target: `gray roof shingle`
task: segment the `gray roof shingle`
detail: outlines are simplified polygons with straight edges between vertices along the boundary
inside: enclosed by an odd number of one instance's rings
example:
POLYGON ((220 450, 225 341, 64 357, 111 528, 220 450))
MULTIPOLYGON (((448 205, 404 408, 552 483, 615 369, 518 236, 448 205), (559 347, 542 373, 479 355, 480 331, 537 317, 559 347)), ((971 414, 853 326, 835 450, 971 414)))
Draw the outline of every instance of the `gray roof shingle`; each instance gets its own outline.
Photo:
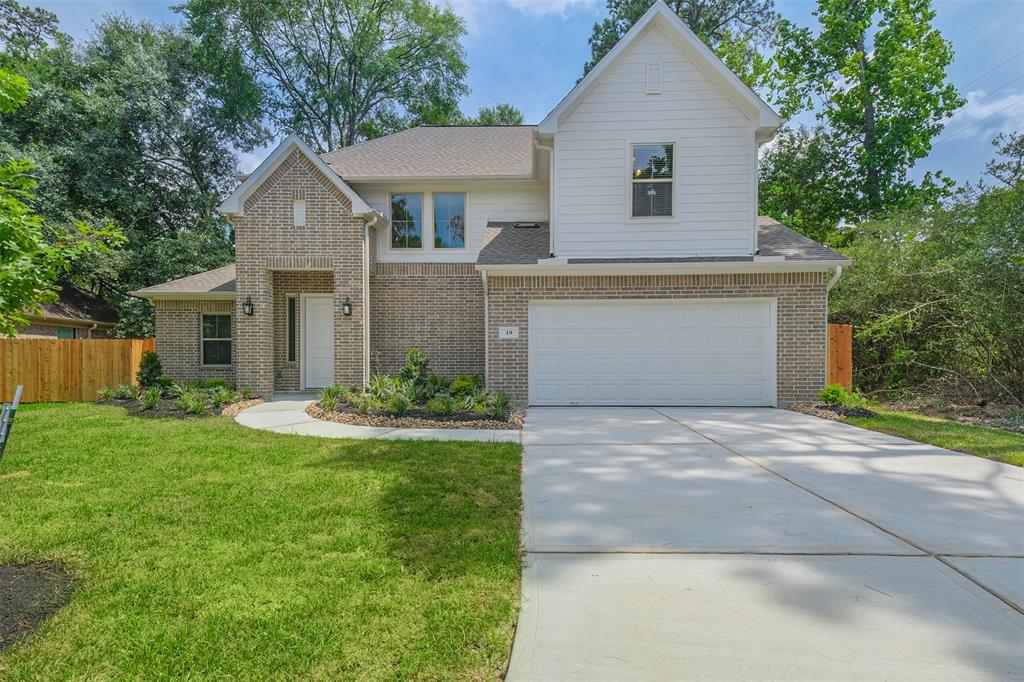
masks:
POLYGON ((329 152, 321 157, 342 179, 356 181, 361 178, 384 177, 529 177, 533 170, 533 133, 536 126, 421 126, 329 152))
POLYGON ((131 293, 136 296, 145 298, 151 295, 231 293, 235 291, 235 265, 231 264, 226 266, 145 288, 131 293))
POLYGON ((109 306, 101 296, 66 282, 59 282, 60 291, 58 300, 48 303, 44 303, 39 306, 43 313, 42 317, 51 317, 108 324, 116 324, 119 318, 117 312, 109 306))
MULTIPOLYGON (((536 264, 538 260, 549 258, 549 223, 541 223, 539 228, 526 229, 513 227, 513 223, 490 222, 485 233, 484 244, 476 263, 483 265, 536 264)), ((806 237, 773 219, 762 216, 758 219, 758 256, 783 256, 787 262, 833 260, 846 260, 845 256, 806 237)), ((752 256, 696 256, 692 257, 582 259, 568 259, 569 264, 634 264, 712 262, 753 262, 752 256)))

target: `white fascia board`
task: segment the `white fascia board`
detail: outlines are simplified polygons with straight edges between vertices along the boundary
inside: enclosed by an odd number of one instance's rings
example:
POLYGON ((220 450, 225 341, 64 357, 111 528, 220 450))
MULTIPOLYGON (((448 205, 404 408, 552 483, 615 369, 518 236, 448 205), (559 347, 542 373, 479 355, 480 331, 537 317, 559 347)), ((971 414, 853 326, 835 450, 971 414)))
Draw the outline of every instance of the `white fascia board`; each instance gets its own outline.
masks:
POLYGON ((293 150, 297 150, 309 159, 319 171, 333 183, 351 202, 353 215, 368 216, 372 211, 369 205, 348 185, 297 135, 291 134, 280 143, 262 163, 220 204, 219 211, 227 215, 244 215, 244 201, 288 156, 293 150))
POLYGON ((128 292, 131 296, 152 301, 159 300, 196 300, 200 301, 219 300, 233 300, 237 297, 235 292, 197 292, 193 293, 183 292, 155 292, 151 293, 143 290, 128 292))
POLYGON ((479 175, 457 176, 401 176, 397 175, 391 176, 346 176, 347 181, 355 184, 372 183, 388 183, 411 182, 421 183, 434 182, 465 182, 486 181, 491 182, 496 181, 525 182, 536 181, 534 173, 526 173, 515 175, 479 175))
POLYGON ((551 276, 596 275, 715 274, 777 273, 796 272, 826 272, 852 264, 850 260, 823 260, 818 261, 762 262, 697 262, 675 263, 596 263, 576 264, 570 263, 497 265, 489 264, 478 264, 475 268, 479 271, 486 271, 493 276, 512 275, 551 276))
POLYGON ((765 136, 782 125, 783 119, 731 70, 722 61, 665 3, 657 0, 648 10, 582 80, 578 83, 541 122, 537 127, 538 134, 553 134, 557 132, 559 120, 572 109, 592 88, 596 82, 619 58, 640 35, 655 21, 670 29, 690 47, 698 67, 707 72, 729 93, 737 96, 755 112, 760 136, 765 136))

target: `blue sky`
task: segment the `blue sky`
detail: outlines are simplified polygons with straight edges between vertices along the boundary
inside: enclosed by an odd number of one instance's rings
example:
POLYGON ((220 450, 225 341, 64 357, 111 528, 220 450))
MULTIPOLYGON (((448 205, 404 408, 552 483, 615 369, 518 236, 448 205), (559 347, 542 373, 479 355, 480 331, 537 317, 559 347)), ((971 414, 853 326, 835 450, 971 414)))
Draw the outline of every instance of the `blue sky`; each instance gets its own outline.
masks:
MULTIPOLYGON (((463 41, 468 53, 470 94, 461 105, 468 114, 503 100, 522 109, 528 122, 538 122, 574 84, 589 53, 587 42, 593 23, 604 15, 604 0, 449 0, 454 9, 467 20, 468 37, 463 41)), ((992 154, 990 140, 1000 131, 1024 129, 1024 0, 935 0, 936 25, 952 43, 956 56, 948 74, 969 103, 951 118, 929 157, 919 162, 914 175, 940 170, 960 182, 976 182, 992 154)), ((59 15, 63 30, 78 38, 89 35, 97 19, 106 13, 121 12, 135 18, 167 22, 179 21, 167 1, 151 0, 21 0, 27 4, 46 7, 59 15)), ((778 9, 785 17, 810 26, 814 3, 804 0, 776 0, 778 9)), ((261 159, 260 154, 242 159, 248 171, 261 159)))

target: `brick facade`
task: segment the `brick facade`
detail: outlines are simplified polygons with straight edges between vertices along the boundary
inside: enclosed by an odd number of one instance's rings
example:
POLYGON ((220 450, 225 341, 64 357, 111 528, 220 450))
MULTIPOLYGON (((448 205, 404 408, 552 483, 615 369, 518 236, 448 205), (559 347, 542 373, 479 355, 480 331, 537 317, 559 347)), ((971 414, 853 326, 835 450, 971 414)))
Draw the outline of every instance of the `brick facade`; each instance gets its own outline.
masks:
POLYGON ((157 300, 154 304, 155 311, 157 348, 164 374, 179 382, 211 378, 221 378, 231 382, 235 381, 234 367, 237 363, 237 328, 233 302, 229 300, 205 301, 157 300), (205 314, 232 314, 232 352, 233 364, 229 366, 206 366, 202 364, 201 351, 201 315, 205 314))
POLYGON ((470 263, 390 263, 378 263, 371 278, 371 368, 374 373, 394 373, 403 365, 408 347, 419 347, 431 360, 430 370, 451 378, 461 373, 484 376, 484 296, 481 276, 470 263))
POLYGON ((318 284, 330 279, 334 295, 335 363, 335 382, 343 385, 363 382, 363 324, 365 303, 363 288, 363 221, 353 215, 349 199, 304 156, 296 150, 245 200, 244 216, 231 218, 236 231, 236 257, 237 383, 259 394, 268 394, 277 388, 284 390, 298 387, 296 369, 280 365, 279 314, 283 309, 283 296, 275 294, 275 285, 285 286, 288 279, 280 277, 282 272, 299 273, 318 284), (293 201, 303 198, 306 206, 306 225, 298 228, 293 221, 293 201), (341 312, 346 296, 351 298, 354 313, 346 318, 341 312), (248 296, 254 305, 254 316, 244 316, 242 307, 248 296))
POLYGON ((777 398, 781 405, 815 398, 826 380, 827 311, 826 278, 825 273, 781 273, 775 274, 611 276, 524 276, 508 277, 492 276, 489 280, 489 333, 490 339, 488 385, 492 391, 506 391, 516 405, 525 405, 528 399, 528 304, 530 300, 587 299, 672 299, 775 297, 777 301, 777 398), (498 329, 503 326, 519 327, 519 339, 498 341, 498 329))
POLYGON ((29 325, 21 328, 17 331, 17 338, 58 338, 58 330, 62 328, 74 328, 76 332, 76 338, 85 339, 101 339, 112 338, 112 328, 107 327, 92 329, 92 323, 66 322, 52 322, 31 320, 29 325))

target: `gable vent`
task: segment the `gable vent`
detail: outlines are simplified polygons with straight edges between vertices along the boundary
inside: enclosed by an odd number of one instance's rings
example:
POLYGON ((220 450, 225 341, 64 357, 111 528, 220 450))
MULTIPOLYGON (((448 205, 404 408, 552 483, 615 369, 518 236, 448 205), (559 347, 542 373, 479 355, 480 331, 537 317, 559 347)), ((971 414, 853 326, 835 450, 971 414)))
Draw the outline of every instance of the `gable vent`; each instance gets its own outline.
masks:
POLYGON ((647 94, 660 94, 662 91, 662 63, 647 63, 645 71, 645 89, 647 94))

